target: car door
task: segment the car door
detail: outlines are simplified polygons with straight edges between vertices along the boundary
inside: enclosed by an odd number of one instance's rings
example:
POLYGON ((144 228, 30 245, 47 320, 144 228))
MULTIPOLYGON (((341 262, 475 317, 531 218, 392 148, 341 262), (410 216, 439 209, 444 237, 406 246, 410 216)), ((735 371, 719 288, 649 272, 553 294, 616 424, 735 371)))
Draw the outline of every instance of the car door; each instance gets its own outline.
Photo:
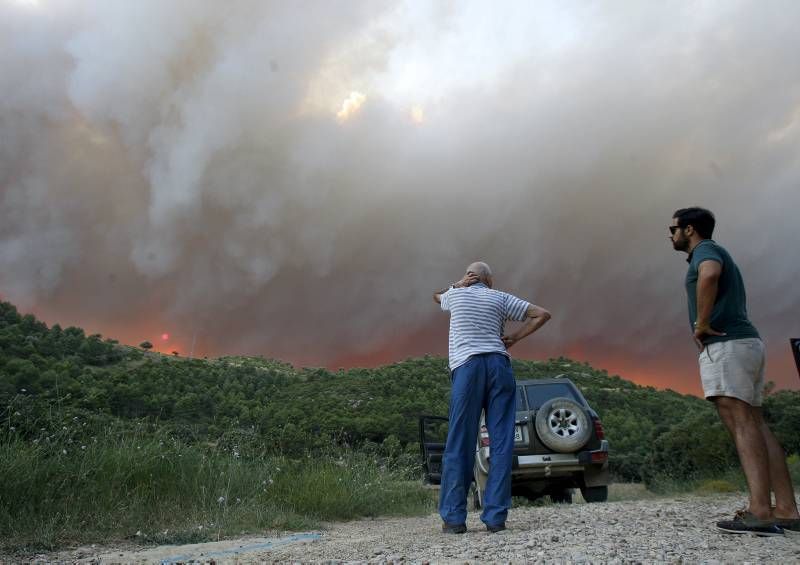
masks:
POLYGON ((423 482, 438 485, 441 481, 442 456, 444 451, 448 428, 448 421, 447 417, 424 415, 419 420, 420 445, 423 471, 423 482))

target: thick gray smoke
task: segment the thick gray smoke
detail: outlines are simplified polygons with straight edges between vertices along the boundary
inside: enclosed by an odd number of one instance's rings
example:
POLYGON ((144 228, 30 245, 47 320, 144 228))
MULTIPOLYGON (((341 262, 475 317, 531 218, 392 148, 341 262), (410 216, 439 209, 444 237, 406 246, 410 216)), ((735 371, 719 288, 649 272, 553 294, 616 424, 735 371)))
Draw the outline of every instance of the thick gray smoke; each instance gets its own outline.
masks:
POLYGON ((446 351, 446 318, 429 299, 432 291, 459 277, 467 263, 482 258, 494 268, 497 285, 551 309, 555 319, 515 353, 523 357, 568 354, 644 382, 697 391, 682 285, 686 264, 666 239, 672 211, 696 203, 714 209, 720 223, 715 237, 737 257, 748 285, 751 314, 770 347, 770 377, 782 386, 796 386, 787 341, 800 333, 800 249, 796 224, 800 202, 800 34, 797 2, 515 3, 266 2, 5 0, 0 5, 0 296, 53 322, 79 325, 125 341, 155 340, 161 348, 210 354, 260 354, 306 364, 375 362, 446 351))

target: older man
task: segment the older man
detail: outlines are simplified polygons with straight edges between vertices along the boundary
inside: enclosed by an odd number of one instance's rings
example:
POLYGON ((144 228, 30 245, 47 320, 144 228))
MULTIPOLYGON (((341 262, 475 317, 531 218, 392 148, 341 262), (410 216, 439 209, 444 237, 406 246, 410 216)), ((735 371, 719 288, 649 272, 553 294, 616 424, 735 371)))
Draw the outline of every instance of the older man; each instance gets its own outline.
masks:
POLYGON ((451 315, 449 335, 449 365, 452 385, 449 415, 449 430, 443 459, 439 507, 444 533, 466 533, 467 493, 472 480, 476 441, 481 412, 485 410, 487 427, 492 443, 491 463, 486 487, 481 518, 490 533, 505 530, 505 522, 511 503, 511 480, 516 404, 516 385, 507 349, 545 324, 552 317, 547 310, 507 293, 493 290, 492 272, 486 263, 476 262, 469 266, 464 277, 449 288, 434 293, 434 300, 451 315), (510 334, 504 334, 504 324, 506 320, 527 322, 510 334))

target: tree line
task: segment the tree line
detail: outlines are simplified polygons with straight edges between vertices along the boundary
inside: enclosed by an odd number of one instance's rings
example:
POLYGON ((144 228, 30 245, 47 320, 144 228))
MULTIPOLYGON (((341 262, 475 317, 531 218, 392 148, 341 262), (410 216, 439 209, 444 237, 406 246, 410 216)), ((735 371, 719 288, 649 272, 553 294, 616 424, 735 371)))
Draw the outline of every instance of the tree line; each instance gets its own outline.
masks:
MULTIPOLYGON (((335 371, 318 368, 296 368, 284 362, 257 357, 224 357, 207 361, 149 353, 74 327, 48 326, 31 315, 21 315, 12 304, 0 301, 0 432, 35 441, 51 430, 70 429, 75 435, 89 436, 110 425, 135 426, 145 422, 189 441, 216 442, 232 435, 245 435, 265 451, 293 456, 341 442, 353 447, 385 446, 387 450, 417 450, 418 418, 422 413, 446 415, 450 385, 445 359, 426 356, 372 369, 357 368, 335 371), (70 428, 69 421, 82 421, 81 429, 70 428)), ((708 402, 692 396, 641 386, 564 357, 545 361, 513 361, 517 380, 565 375, 575 382, 601 417, 611 446, 610 462, 614 475, 623 480, 648 480, 664 474, 677 478, 712 475, 738 464, 733 445, 708 402)), ((765 414, 788 453, 800 453, 800 392, 784 391, 766 397, 765 414)))

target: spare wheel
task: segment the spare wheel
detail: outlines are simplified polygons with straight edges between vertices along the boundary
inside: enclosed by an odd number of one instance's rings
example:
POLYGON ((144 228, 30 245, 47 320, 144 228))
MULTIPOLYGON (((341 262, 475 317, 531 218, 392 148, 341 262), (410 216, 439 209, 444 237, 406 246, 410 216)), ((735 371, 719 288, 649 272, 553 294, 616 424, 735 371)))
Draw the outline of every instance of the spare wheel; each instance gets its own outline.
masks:
POLYGON ((561 397, 552 399, 541 406, 536 415, 535 426, 538 435, 543 444, 556 452, 565 453, 575 452, 586 444, 591 435, 590 420, 584 408, 573 400, 561 397))

